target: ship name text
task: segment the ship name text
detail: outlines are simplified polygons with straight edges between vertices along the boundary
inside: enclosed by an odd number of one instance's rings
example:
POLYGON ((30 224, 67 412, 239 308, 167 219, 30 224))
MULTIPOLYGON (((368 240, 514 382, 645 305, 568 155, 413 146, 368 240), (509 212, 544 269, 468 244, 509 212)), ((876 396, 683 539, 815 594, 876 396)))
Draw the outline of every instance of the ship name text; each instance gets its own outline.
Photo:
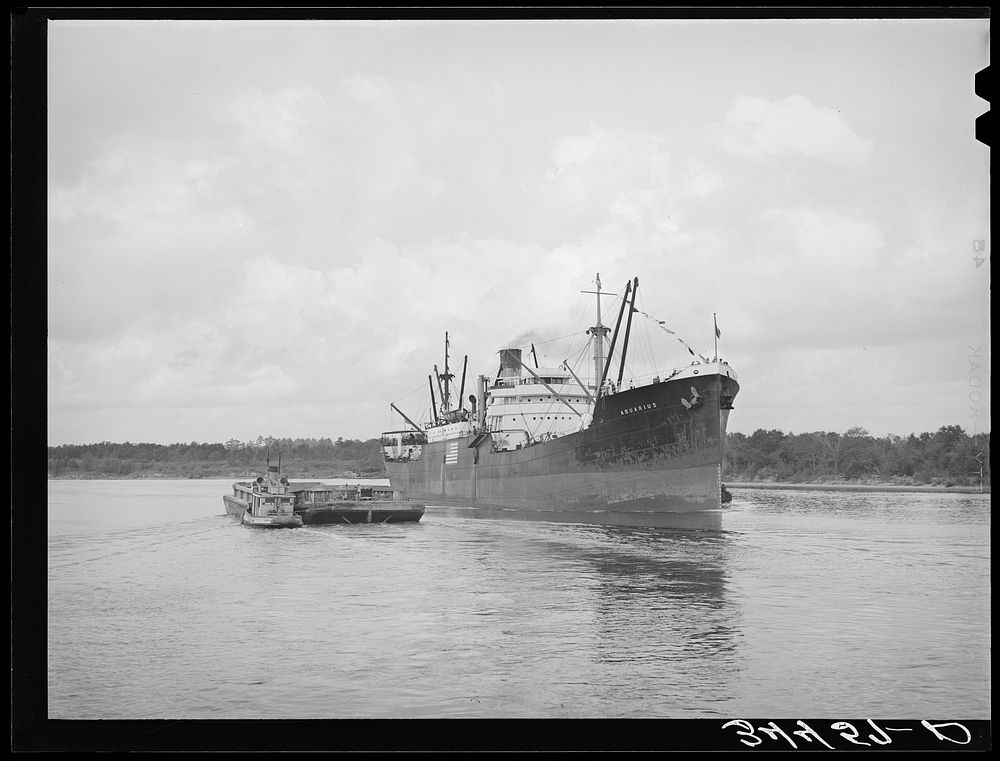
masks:
POLYGON ((656 402, 650 402, 623 409, 619 412, 622 416, 657 408, 656 402))

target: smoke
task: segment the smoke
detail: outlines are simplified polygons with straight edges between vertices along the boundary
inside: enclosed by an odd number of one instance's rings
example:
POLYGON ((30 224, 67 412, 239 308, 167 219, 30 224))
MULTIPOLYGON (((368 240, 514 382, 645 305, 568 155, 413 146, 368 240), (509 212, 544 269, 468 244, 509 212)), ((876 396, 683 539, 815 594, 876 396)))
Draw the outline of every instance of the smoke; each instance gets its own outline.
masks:
POLYGON ((552 336, 543 336, 534 330, 523 332, 508 342, 504 348, 529 348, 533 344, 539 344, 550 339, 552 336))

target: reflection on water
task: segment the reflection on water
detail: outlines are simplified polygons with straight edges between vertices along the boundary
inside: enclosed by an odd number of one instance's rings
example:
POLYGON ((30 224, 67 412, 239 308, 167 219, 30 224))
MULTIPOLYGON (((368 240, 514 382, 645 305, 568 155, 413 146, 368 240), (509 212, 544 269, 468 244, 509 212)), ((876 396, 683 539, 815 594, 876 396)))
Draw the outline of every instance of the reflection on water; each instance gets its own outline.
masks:
POLYGON ((592 541, 582 548, 577 542, 544 542, 554 554, 561 553, 586 566, 595 583, 590 613, 596 642, 595 657, 599 662, 611 665, 638 684, 650 676, 660 690, 667 679, 685 695, 700 695, 698 714, 705 715, 704 701, 725 700, 732 696, 718 689, 730 679, 737 666, 739 606, 726 604, 726 557, 731 539, 723 533, 674 532, 665 530, 599 526, 573 528, 574 533, 588 537, 592 541))

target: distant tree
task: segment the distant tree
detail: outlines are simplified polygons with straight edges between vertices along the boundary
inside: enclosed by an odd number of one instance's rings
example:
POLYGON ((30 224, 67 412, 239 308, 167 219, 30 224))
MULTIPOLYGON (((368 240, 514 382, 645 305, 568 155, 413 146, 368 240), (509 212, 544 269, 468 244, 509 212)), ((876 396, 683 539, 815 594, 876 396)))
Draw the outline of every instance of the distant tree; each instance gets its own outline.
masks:
POLYGON ((728 474, 743 474, 747 466, 747 438, 743 433, 736 432, 728 434, 724 450, 724 455, 725 461, 724 468, 724 472, 728 474))
POLYGON ((856 426, 846 430, 841 443, 841 451, 839 459, 844 477, 850 480, 858 480, 874 475, 877 465, 875 442, 866 429, 856 426))
POLYGON ((842 437, 837 433, 817 432, 819 433, 813 434, 816 438, 823 446, 826 453, 832 461, 832 471, 835 478, 840 476, 839 460, 842 443, 842 437))

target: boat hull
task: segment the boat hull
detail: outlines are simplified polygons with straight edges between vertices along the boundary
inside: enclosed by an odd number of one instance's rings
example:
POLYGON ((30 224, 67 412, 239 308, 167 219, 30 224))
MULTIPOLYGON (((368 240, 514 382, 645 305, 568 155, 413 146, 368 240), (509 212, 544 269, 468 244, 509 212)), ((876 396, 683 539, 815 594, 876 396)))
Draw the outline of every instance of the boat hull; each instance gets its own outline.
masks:
POLYGON ((238 499, 230 495, 224 495, 223 498, 227 514, 236 517, 241 517, 248 508, 249 506, 247 502, 238 499))
POLYGON ((417 522, 424 516, 424 505, 403 503, 391 501, 371 501, 366 503, 350 502, 338 502, 314 504, 297 512, 305 525, 313 525, 417 522))
POLYGON ((255 516, 245 511, 242 516, 242 521, 243 525, 255 528, 297 528, 303 526, 303 521, 300 516, 292 514, 284 514, 260 516, 255 516))
POLYGON ((733 378, 712 374, 663 382, 603 397, 595 407, 593 423, 580 431, 511 451, 494 451, 489 434, 426 443, 418 460, 385 462, 392 487, 406 497, 437 505, 461 507, 478 516, 615 525, 715 529, 721 527, 722 501, 721 470, 726 423, 738 386, 733 378))

